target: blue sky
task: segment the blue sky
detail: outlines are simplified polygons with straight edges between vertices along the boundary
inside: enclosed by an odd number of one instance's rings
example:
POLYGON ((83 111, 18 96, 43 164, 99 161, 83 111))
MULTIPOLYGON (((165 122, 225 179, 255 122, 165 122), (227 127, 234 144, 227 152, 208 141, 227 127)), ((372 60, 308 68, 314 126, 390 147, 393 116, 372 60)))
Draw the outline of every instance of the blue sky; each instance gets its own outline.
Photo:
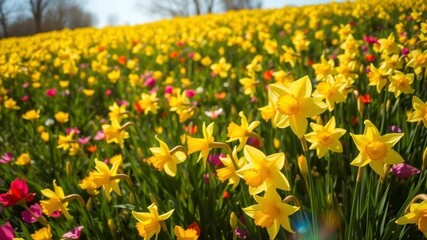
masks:
MULTIPOLYGON (((114 22, 118 25, 131 25, 144 23, 154 21, 160 18, 157 16, 152 16, 147 14, 147 13, 137 6, 139 1, 144 4, 150 0, 86 0, 86 3, 84 4, 84 8, 89 11, 96 15, 97 19, 98 19, 96 27, 102 27, 106 26, 110 22, 114 22)), ((282 7, 286 5, 302 5, 331 2, 329 0, 297 0, 299 1, 291 0, 263 0, 263 8, 278 8, 282 7)))

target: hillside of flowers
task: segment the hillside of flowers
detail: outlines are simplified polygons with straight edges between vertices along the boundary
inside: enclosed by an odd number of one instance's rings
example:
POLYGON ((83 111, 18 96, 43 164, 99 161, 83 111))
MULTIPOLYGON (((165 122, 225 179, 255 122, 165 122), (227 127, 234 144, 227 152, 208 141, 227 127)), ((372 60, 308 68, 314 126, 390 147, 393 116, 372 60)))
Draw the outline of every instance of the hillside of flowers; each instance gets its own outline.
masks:
POLYGON ((186 18, 176 18, 138 26, 91 28, 42 33, 29 37, 0 39, 0 239, 248 239, 423 239, 427 232, 427 2, 412 0, 372 0, 267 10, 247 10, 186 18))

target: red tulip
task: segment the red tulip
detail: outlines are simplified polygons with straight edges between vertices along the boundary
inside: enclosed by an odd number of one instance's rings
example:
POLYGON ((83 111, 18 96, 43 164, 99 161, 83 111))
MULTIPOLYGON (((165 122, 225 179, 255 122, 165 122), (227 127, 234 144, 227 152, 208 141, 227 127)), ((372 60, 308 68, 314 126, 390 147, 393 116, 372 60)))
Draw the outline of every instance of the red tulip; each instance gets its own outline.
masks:
POLYGON ((20 204, 21 201, 29 202, 33 200, 35 193, 28 193, 28 186, 24 177, 21 181, 21 179, 17 178, 11 183, 9 191, 6 193, 0 194, 0 203, 1 203, 6 207, 12 206, 16 204, 20 204))

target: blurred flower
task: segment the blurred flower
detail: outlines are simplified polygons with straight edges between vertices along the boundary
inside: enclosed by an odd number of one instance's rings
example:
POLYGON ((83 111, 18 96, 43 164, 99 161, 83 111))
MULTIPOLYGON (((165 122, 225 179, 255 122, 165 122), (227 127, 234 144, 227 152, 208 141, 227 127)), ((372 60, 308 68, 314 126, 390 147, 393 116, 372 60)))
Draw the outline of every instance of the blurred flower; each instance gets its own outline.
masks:
POLYGON ((388 128, 389 131, 393 133, 402 133, 401 127, 400 129, 398 126, 394 125, 390 125, 388 128))
POLYGON ((14 239, 16 235, 15 234, 12 226, 8 220, 6 223, 0 226, 0 239, 5 240, 12 240, 14 239))
POLYGON ((69 134, 73 133, 76 135, 77 135, 81 133, 79 129, 76 127, 69 127, 71 128, 67 128, 65 132, 68 136, 69 134))
POLYGON ((404 215, 396 220, 396 224, 402 225, 409 224, 416 224, 418 228, 424 235, 424 237, 427 237, 427 200, 424 199, 421 203, 411 203, 409 207, 409 212, 404 215))
POLYGON ((174 229, 174 234, 176 235, 177 239, 178 240, 197 240, 199 236, 198 235, 196 231, 197 230, 192 229, 188 229, 184 230, 183 228, 179 226, 175 226, 174 229))
POLYGON ((105 135, 103 130, 101 130, 97 132, 94 137, 94 140, 98 141, 103 140, 105 140, 105 135))
POLYGON ((255 225, 266 228, 271 239, 275 239, 276 236, 279 231, 281 226, 289 232, 294 233, 290 225, 289 216, 293 214, 301 208, 299 207, 293 206, 283 202, 279 194, 274 190, 270 190, 265 193, 263 197, 256 195, 253 196, 258 204, 253 205, 242 209, 248 216, 254 219, 255 225))
POLYGON ((0 164, 5 164, 11 162, 13 160, 13 156, 11 152, 6 152, 5 154, 1 156, 0 160, 0 164))
POLYGON ((368 120, 364 120, 365 128, 363 135, 357 135, 350 133, 357 148, 360 152, 358 156, 350 164, 358 167, 362 167, 369 164, 376 173, 382 177, 384 177, 385 173, 385 166, 391 164, 395 164, 404 162, 403 158, 395 151, 391 149, 403 136, 403 133, 394 133, 386 134, 381 136, 378 130, 372 122, 368 120))
POLYGON ((69 239, 79 239, 81 234, 81 232, 84 228, 84 226, 78 226, 72 229, 68 232, 62 235, 62 238, 69 239))
POLYGON ((420 173, 420 170, 416 168, 411 165, 403 163, 398 163, 400 164, 396 164, 392 165, 391 170, 391 172, 397 176, 397 177, 405 179, 420 173))
POLYGON ((395 73, 394 74, 390 79, 390 84, 387 91, 394 92, 394 95, 396 98, 400 96, 400 94, 404 93, 405 94, 413 94, 414 90, 411 86, 414 80, 414 75, 413 73, 407 74, 405 74, 397 70, 393 72, 395 73))
POLYGON ((211 164, 215 166, 222 167, 223 165, 223 164, 220 159, 220 158, 225 157, 225 155, 221 153, 222 154, 209 154, 207 161, 211 164))
POLYGON ((31 161, 29 153, 23 153, 16 159, 15 164, 20 165, 26 165, 31 163, 31 161))
POLYGON ((115 101, 110 107, 109 105, 109 117, 112 121, 112 119, 118 120, 116 121, 119 122, 123 119, 128 117, 127 111, 126 110, 126 106, 121 105, 120 107, 115 101))
POLYGON ((235 234, 237 238, 242 239, 246 239, 247 237, 247 235, 244 230, 239 227, 236 227, 234 231, 234 235, 235 234))
POLYGON ((48 227, 44 227, 38 230, 33 234, 31 234, 32 239, 35 240, 48 240, 52 239, 53 236, 52 235, 50 225, 46 226, 48 227))
POLYGON ((4 205, 5 207, 9 207, 14 205, 17 204, 23 206, 27 203, 25 202, 30 202, 34 199, 35 193, 29 193, 28 186, 25 178, 22 179, 16 178, 11 184, 9 189, 7 193, 0 194, 0 203, 4 205))
POLYGON ((82 138, 78 138, 78 142, 83 145, 87 144, 91 138, 91 136, 89 136, 82 138))
POLYGON ((67 206, 68 206, 68 202, 62 200, 66 197, 65 196, 62 187, 56 185, 56 180, 54 180, 53 183, 53 187, 54 191, 53 191, 49 189, 45 189, 41 190, 42 195, 48 198, 48 199, 39 201, 42 207, 42 212, 48 216, 50 216, 55 212, 59 210, 63 213, 66 218, 69 219, 73 217, 69 214, 67 206))
POLYGON ((366 105, 370 103, 371 101, 371 97, 369 93, 365 94, 360 96, 362 103, 366 105))
POLYGON ((8 99, 4 102, 4 104, 5 108, 13 110, 19 110, 20 108, 21 107, 17 106, 17 102, 11 98, 10 98, 8 99))
POLYGON ((69 114, 61 111, 59 112, 57 112, 54 116, 57 122, 61 123, 61 124, 65 123, 69 121, 69 114))
POLYGON ((158 207, 154 203, 149 206, 148 207, 149 212, 138 212, 132 211, 132 215, 138 220, 136 227, 138 231, 140 236, 147 240, 151 239, 154 234, 157 237, 160 232, 162 222, 170 217, 174 211, 174 209, 171 210, 164 214, 160 215, 158 213, 158 207))
POLYGON ((228 64, 225 58, 223 57, 221 57, 218 63, 212 64, 210 68, 212 68, 211 69, 215 75, 219 75, 221 78, 225 78, 228 76, 228 72, 231 67, 231 64, 228 64))
POLYGON ((195 90, 191 89, 189 89, 185 91, 186 96, 189 98, 190 98, 194 97, 196 93, 195 90))
POLYGON ((57 92, 56 88, 53 88, 46 90, 46 93, 45 91, 46 96, 51 97, 55 97, 57 93, 57 92))
POLYGON ((217 108, 219 109, 209 111, 205 111, 205 115, 207 116, 212 120, 214 120, 218 118, 218 116, 223 115, 224 112, 222 108, 217 108))
POLYGON ((35 120, 39 118, 40 116, 40 110, 30 110, 28 111, 24 114, 22 116, 23 119, 30 120, 35 120))
POLYGON ((21 213, 22 219, 27 223, 33 223, 37 222, 37 218, 42 217, 42 209, 39 203, 35 203, 29 207, 29 210, 23 210, 21 213), (31 210, 31 214, 30 212, 31 210))
POLYGON ((54 119, 50 118, 47 118, 44 123, 44 125, 48 127, 52 126, 55 122, 54 119))
POLYGON ((252 195, 265 191, 278 188, 283 190, 290 191, 290 185, 286 177, 281 171, 284 165, 285 161, 285 157, 284 153, 278 153, 267 156, 259 150, 251 146, 244 146, 244 155, 248 163, 235 172, 236 174, 245 180, 247 185, 249 185, 249 193, 252 195))
POLYGON ((110 124, 106 124, 102 125, 102 128, 104 132, 107 143, 111 143, 114 142, 120 145, 121 148, 125 147, 124 146, 124 139, 130 138, 129 137, 129 133, 125 131, 116 119, 111 119, 111 126, 110 124))

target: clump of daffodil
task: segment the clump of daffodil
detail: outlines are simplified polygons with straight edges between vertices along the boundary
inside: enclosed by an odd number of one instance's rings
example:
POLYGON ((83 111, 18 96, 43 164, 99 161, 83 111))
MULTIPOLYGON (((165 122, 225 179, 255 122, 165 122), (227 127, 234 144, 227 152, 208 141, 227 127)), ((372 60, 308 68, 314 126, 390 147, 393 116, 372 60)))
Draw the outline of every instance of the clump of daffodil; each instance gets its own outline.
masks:
POLYGON ((157 110, 159 109, 158 103, 159 99, 157 97, 157 93, 155 92, 150 94, 142 93, 141 95, 141 99, 137 101, 137 103, 141 109, 143 109, 145 115, 146 115, 151 112, 154 114, 157 114, 157 110))
POLYGON ((158 209, 157 205, 153 203, 149 206, 148 207, 149 212, 138 212, 132 211, 132 215, 136 218, 138 222, 137 221, 136 227, 140 236, 147 240, 152 238, 155 234, 157 240, 158 233, 159 234, 161 229, 161 225, 165 223, 162 222, 167 219, 171 216, 174 211, 174 209, 171 210, 164 214, 160 215, 158 213, 158 209))
POLYGON ((109 111, 110 109, 109 116, 109 117, 111 120, 114 119, 118 122, 121 122, 121 120, 128 117, 128 111, 126 110, 126 106, 124 105, 119 106, 117 103, 113 103, 113 105, 109 106, 109 111))
POLYGON ((328 107, 328 110, 331 111, 334 109, 336 103, 345 102, 346 98, 346 94, 345 90, 346 86, 346 82, 335 81, 334 77, 331 75, 327 75, 329 76, 324 77, 323 81, 318 83, 316 90, 313 93, 313 97, 316 99, 321 100, 325 99, 328 107))
POLYGON ((129 122, 121 126, 117 119, 113 118, 111 120, 111 124, 106 124, 102 125, 102 128, 104 132, 107 143, 115 142, 115 143, 119 144, 122 149, 124 146, 124 139, 130 138, 129 137, 129 133, 124 129, 127 127, 133 124, 134 123, 129 122))
POLYGON ((237 187, 240 181, 240 177, 236 174, 236 171, 244 166, 246 162, 247 162, 245 157, 238 159, 237 154, 237 150, 235 146, 232 153, 232 156, 228 155, 225 157, 220 157, 221 162, 223 163, 224 167, 217 169, 216 171, 218 178, 221 182, 228 180, 228 184, 232 184, 233 188, 237 187))
POLYGON ((131 183, 130 178, 124 174, 116 174, 120 163, 116 161, 110 169, 107 164, 95 158, 95 170, 90 173, 86 181, 93 181, 93 185, 87 184, 82 186, 87 188, 88 192, 96 193, 95 192, 92 186, 96 186, 96 188, 100 188, 102 186, 104 190, 105 195, 108 200, 111 200, 111 191, 114 191, 116 194, 121 195, 120 189, 118 184, 121 179, 125 179, 130 185, 131 183))
POLYGON ((237 151, 241 151, 246 144, 246 143, 249 137, 254 137, 258 139, 258 140, 262 140, 258 134, 254 133, 253 132, 254 129, 259 126, 260 122, 258 121, 254 121, 249 124, 248 123, 247 119, 242 111, 238 113, 241 118, 241 124, 240 126, 236 124, 233 122, 230 123, 227 129, 228 132, 227 137, 231 138, 226 142, 231 142, 237 140, 239 140, 239 147, 238 145, 237 151))
POLYGON ((267 229, 270 239, 274 239, 279 231, 281 226, 289 232, 294 233, 290 225, 289 216, 296 212, 301 208, 298 206, 293 206, 287 203, 289 199, 296 198, 292 196, 289 196, 282 201, 280 195, 274 190, 270 190, 265 193, 263 197, 255 195, 254 197, 257 204, 244 208, 243 209, 246 214, 250 217, 254 219, 256 225, 267 229))
POLYGON ((156 134, 155 138, 159 141, 160 147, 154 147, 149 149, 155 155, 148 159, 148 162, 152 164, 155 168, 161 171, 164 170, 166 174, 173 177, 176 175, 177 169, 177 164, 184 162, 186 158, 186 150, 182 146, 178 146, 171 150, 170 150, 166 143, 160 140, 156 134))
POLYGON ((247 145, 244 148, 244 155, 247 161, 245 165, 235 172, 236 174, 245 180, 246 184, 249 185, 249 191, 251 195, 257 194, 261 192, 276 188, 288 191, 290 190, 290 185, 287 179, 281 170, 284 166, 285 162, 285 157, 284 153, 278 153, 266 156, 263 152, 251 146, 247 145))
POLYGON ((289 88, 278 84, 271 84, 268 92, 269 100, 272 102, 276 109, 275 115, 273 119, 273 125, 279 128, 285 128, 290 126, 292 130, 297 136, 298 138, 302 138, 306 131, 308 123, 307 118, 321 114, 326 110, 326 106, 322 101, 315 100, 311 97, 312 89, 312 85, 308 75, 302 78, 289 84, 289 88))
POLYGON ((79 152, 80 148, 80 147, 79 143, 75 140, 73 139, 74 133, 74 131, 72 131, 67 135, 66 136, 60 135, 58 137, 57 147, 58 149, 62 149, 65 151, 69 150, 69 155, 74 156, 72 155, 76 155, 79 152))
POLYGON ((346 132, 346 130, 341 128, 336 128, 336 123, 334 115, 328 122, 325 126, 318 124, 314 123, 310 123, 310 125, 313 130, 313 132, 306 134, 305 137, 308 142, 312 143, 309 149, 312 150, 316 149, 317 157, 321 158, 325 156, 329 150, 340 153, 343 151, 341 142, 339 140, 346 132))
POLYGON ((230 70, 231 66, 231 64, 227 63, 226 59, 223 57, 221 57, 218 63, 212 64, 210 68, 215 74, 220 76, 220 78, 226 78, 228 75, 228 71, 230 70))
POLYGON ((394 74, 390 79, 390 84, 387 91, 394 92, 394 95, 396 98, 400 96, 400 94, 404 93, 405 94, 414 94, 414 89, 410 86, 413 82, 414 78, 414 74, 413 73, 407 74, 405 74, 401 72, 396 70, 395 72, 394 70, 394 74))
POLYGON ((427 195, 425 194, 420 194, 415 197, 411 202, 405 212, 407 212, 405 215, 397 219, 395 222, 400 225, 411 224, 416 224, 418 228, 424 235, 427 239, 427 195), (423 201, 419 203, 414 203, 419 200, 423 201))
POLYGON ((416 96, 413 96, 412 101, 412 105, 414 109, 414 110, 408 117, 407 121, 410 122, 417 122, 422 121, 425 127, 427 128, 427 102, 424 103, 423 101, 416 96))
POLYGON ((404 133, 396 133, 386 134, 381 136, 378 130, 372 122, 368 120, 364 120, 365 127, 364 134, 360 135, 350 134, 357 148, 360 152, 358 156, 351 162, 351 165, 362 167, 369 164, 376 173, 382 177, 385 175, 387 165, 395 164, 404 162, 403 158, 395 151, 391 148, 403 137, 404 133))
POLYGON ((68 220, 72 218, 68 211, 67 205, 68 207, 68 202, 74 199, 77 199, 83 206, 85 205, 84 200, 79 196, 81 195, 74 194, 70 194, 72 195, 65 196, 62 187, 56 185, 56 181, 54 179, 53 183, 53 187, 54 187, 53 191, 49 189, 47 189, 41 190, 42 195, 48 198, 48 199, 40 201, 43 213, 47 215, 48 216, 52 215, 53 212, 60 210, 68 220))

